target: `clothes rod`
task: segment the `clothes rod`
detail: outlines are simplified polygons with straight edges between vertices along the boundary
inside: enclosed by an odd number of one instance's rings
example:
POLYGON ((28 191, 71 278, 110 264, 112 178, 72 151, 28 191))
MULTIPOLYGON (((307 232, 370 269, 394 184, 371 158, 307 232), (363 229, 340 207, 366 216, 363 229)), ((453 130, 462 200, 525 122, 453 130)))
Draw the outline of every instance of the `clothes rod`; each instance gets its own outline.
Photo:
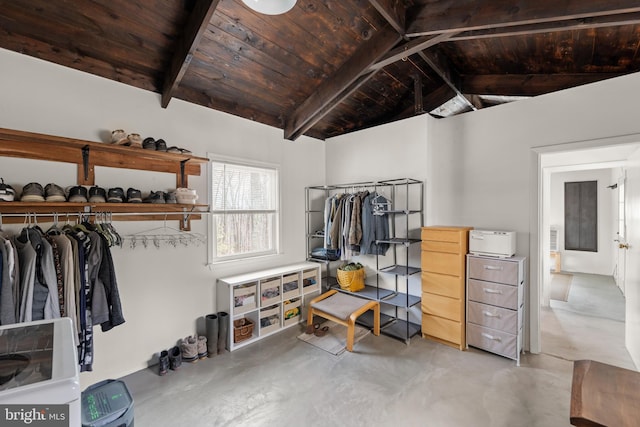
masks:
POLYGON ((191 210, 193 211, 150 212, 111 212, 107 211, 89 212, 59 212, 39 213, 35 212, 15 213, 0 213, 0 217, 52 217, 59 216, 57 217, 76 216, 148 216, 155 215, 153 216, 163 215, 167 216, 172 215, 184 215, 189 216, 193 214, 205 214, 208 212, 200 212, 191 210))

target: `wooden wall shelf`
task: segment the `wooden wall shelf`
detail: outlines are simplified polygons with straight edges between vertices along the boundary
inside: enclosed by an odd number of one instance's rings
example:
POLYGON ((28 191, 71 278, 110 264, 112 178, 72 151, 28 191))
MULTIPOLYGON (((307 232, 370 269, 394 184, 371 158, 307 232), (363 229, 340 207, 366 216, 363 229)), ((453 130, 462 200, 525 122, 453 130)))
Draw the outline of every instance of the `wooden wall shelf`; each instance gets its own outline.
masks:
MULTIPOLYGON (((0 128, 0 156, 69 163, 77 165, 77 185, 91 186, 95 184, 95 166, 169 173, 176 174, 176 187, 188 187, 188 175, 199 176, 201 172, 201 164, 208 164, 208 159, 187 154, 160 152, 153 150, 123 146, 0 128)), ((57 203, 43 202, 37 203, 15 202, 0 202, 0 214, 4 214, 3 222, 21 223, 29 213, 35 213, 39 217, 53 218, 56 214, 61 215, 70 214, 108 212, 115 214, 112 219, 127 220, 148 220, 179 219, 183 230, 190 229, 189 219, 201 219, 200 213, 208 211, 208 205, 159 204, 139 203, 75 203, 67 202, 57 203)))

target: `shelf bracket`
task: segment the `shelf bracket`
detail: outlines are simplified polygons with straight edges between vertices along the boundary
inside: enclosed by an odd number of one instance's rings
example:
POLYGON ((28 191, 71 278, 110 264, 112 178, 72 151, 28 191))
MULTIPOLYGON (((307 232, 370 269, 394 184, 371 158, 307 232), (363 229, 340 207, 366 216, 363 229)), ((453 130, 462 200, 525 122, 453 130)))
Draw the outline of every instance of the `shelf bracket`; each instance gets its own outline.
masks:
POLYGON ((191 231, 190 222, 191 212, 188 212, 186 208, 183 208, 183 214, 182 219, 180 223, 180 230, 183 231, 191 231))
POLYGON ((188 163, 188 158, 184 160, 180 161, 180 187, 184 188, 185 186, 186 188, 185 179, 185 168, 187 161, 188 163))
POLYGON ((82 149, 83 166, 84 172, 84 181, 88 180, 89 176, 89 159, 90 149, 89 145, 85 145, 82 149))

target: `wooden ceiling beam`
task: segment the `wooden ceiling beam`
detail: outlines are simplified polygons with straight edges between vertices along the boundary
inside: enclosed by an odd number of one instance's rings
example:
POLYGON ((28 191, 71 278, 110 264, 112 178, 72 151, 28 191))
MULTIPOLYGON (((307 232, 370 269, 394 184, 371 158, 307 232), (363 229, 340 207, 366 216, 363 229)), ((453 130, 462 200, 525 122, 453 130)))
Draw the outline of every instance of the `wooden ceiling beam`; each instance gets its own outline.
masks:
POLYGON ((535 96, 599 81, 620 76, 623 73, 575 73, 571 74, 555 74, 551 75, 533 74, 527 74, 517 75, 513 74, 487 75, 467 75, 461 76, 461 89, 465 94, 484 95, 513 96, 535 96))
POLYGON ((177 47, 171 60, 169 68, 165 74, 165 79, 163 85, 161 99, 161 104, 162 108, 166 108, 177 89, 190 63, 202 36, 207 27, 220 0, 200 0, 195 2, 194 8, 190 15, 186 26, 182 35, 177 43, 177 47))
POLYGON ((402 0, 369 0, 369 2, 392 27, 396 32, 402 36, 404 36, 406 32, 406 7, 402 0))
POLYGON ((374 33, 372 37, 360 46, 358 50, 330 77, 324 80, 308 98, 293 112, 287 120, 284 129, 284 135, 286 139, 293 140, 303 134, 320 120, 330 111, 326 106, 337 105, 335 101, 347 90, 355 90, 351 84, 356 83, 363 84, 368 79, 360 79, 365 74, 370 74, 369 68, 391 49, 402 39, 391 27, 385 26, 374 33))
POLYGON ((477 110, 477 107, 464 95, 460 89, 460 84, 461 80, 460 77, 449 60, 435 51, 431 50, 432 51, 424 51, 420 52, 420 55, 425 62, 441 77, 445 84, 449 86, 455 94, 473 110, 477 110))
POLYGON ((449 40, 454 41, 473 40, 487 38, 516 36, 563 31, 578 30, 609 27, 613 26, 632 25, 640 24, 640 12, 636 12, 626 14, 602 16, 590 18, 572 19, 572 20, 525 25, 502 28, 494 28, 482 30, 476 30, 463 32, 452 36, 449 40))
POLYGON ((445 103, 456 96, 456 95, 447 84, 443 84, 427 94, 423 93, 422 96, 422 112, 416 112, 414 105, 405 109, 392 117, 387 121, 382 121, 375 125, 387 123, 389 121, 396 121, 423 114, 431 111, 445 103))
POLYGON ((409 56, 434 46, 449 39, 453 34, 441 34, 436 36, 428 36, 415 39, 402 45, 391 51, 382 59, 369 67, 369 71, 373 71, 381 69, 388 65, 408 57, 409 56))
POLYGON ((449 32, 457 32, 470 31, 563 21, 575 19, 583 19, 640 12, 640 5, 637 0, 618 0, 614 1, 592 0, 567 0, 560 2, 556 0, 540 0, 534 1, 512 0, 473 0, 462 2, 448 0, 435 3, 429 3, 419 10, 412 21, 408 24, 407 35, 411 37, 449 32))

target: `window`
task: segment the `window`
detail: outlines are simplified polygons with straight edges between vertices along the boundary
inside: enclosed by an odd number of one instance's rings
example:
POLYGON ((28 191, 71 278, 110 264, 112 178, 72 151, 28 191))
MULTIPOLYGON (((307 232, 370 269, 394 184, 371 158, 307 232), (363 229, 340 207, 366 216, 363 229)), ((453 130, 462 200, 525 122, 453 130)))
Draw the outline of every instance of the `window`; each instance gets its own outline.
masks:
POLYGON ((597 181, 584 181, 582 182, 565 182, 565 250, 589 251, 597 252, 597 181))
POLYGON ((212 261, 217 262, 273 254, 277 253, 279 216, 278 211, 278 172, 277 168, 213 160, 211 168, 212 184, 212 261))

